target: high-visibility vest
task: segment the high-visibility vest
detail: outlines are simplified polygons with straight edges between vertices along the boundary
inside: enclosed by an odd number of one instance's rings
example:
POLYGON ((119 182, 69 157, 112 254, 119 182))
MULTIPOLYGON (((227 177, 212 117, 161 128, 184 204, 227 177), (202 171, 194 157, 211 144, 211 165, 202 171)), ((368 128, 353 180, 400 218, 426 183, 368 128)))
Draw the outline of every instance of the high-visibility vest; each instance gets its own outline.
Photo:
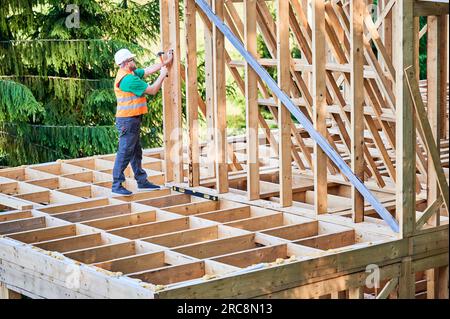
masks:
POLYGON ((131 117, 140 115, 148 112, 147 107, 147 102, 144 94, 141 98, 133 93, 121 90, 119 86, 121 81, 126 75, 131 74, 135 74, 131 71, 126 71, 120 68, 115 79, 114 87, 114 91, 116 96, 117 102, 117 106, 116 117, 131 117))

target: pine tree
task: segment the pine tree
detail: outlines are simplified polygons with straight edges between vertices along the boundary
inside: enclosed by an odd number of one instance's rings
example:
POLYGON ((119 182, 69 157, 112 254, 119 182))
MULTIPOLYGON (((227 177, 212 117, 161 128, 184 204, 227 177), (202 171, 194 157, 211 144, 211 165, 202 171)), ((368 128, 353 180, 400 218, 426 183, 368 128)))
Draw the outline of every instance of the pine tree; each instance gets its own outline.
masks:
MULTIPOLYGON (((150 0, 144 6, 131 1, 93 0, 0 0, 0 75, 0 165, 10 166, 55 160, 59 158, 71 158, 116 152, 117 134, 114 127, 115 99, 112 86, 116 68, 113 59, 114 53, 125 46, 140 56, 151 56, 142 44, 156 43, 159 35, 159 0, 150 0), (79 27, 67 27, 67 22, 74 24, 77 20, 70 10, 66 11, 73 3, 79 8, 79 27)), ((142 147, 161 146, 162 122, 162 105, 160 94, 149 99, 149 113, 144 118, 142 147)), ((140 61, 147 64, 154 61, 148 59, 140 61)))

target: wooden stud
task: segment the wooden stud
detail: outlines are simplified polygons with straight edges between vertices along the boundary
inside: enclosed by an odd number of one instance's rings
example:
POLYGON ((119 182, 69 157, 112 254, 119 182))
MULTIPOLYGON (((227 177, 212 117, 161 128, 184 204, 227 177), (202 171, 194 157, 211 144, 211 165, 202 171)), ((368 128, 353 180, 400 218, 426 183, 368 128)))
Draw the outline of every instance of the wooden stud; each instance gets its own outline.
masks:
POLYGON ((406 77, 402 70, 414 64, 413 58, 415 37, 413 33, 413 6, 411 2, 406 0, 398 0, 396 4, 395 26, 396 60, 396 90, 396 165, 397 171, 396 194, 397 198, 396 211, 397 220, 399 221, 401 236, 408 237, 414 232, 415 220, 415 162, 415 151, 416 139, 413 110, 411 97, 409 93, 406 81, 406 77))
MULTIPOLYGON (((226 82, 225 73, 225 62, 224 53, 225 49, 224 36, 218 28, 214 26, 213 31, 214 80, 215 89, 214 94, 215 139, 216 167, 216 188, 218 193, 227 193, 229 188, 228 181, 227 147, 226 97, 225 82, 226 82)), ((213 0, 213 11, 219 18, 223 19, 224 13, 224 5, 223 0, 213 0)))
MULTIPOLYGON (((313 79, 314 113, 313 117, 315 129, 324 136, 326 135, 326 99, 325 60, 326 56, 325 47, 325 25, 324 0, 317 0, 312 5, 312 11, 313 31, 312 42, 313 46, 312 50, 313 54, 313 79)), ((314 202, 316 215, 327 213, 327 172, 325 168, 328 160, 326 155, 320 147, 315 142, 314 147, 314 180, 315 198, 314 202)))
MULTIPOLYGON (((362 181, 364 181, 364 156, 363 152, 364 136, 363 104, 364 100, 363 55, 363 23, 365 8, 364 0, 353 0, 350 5, 351 19, 351 25, 350 29, 351 37, 351 102, 352 106, 351 119, 351 128, 352 134, 351 143, 351 167, 356 176, 362 181)), ((354 186, 352 186, 352 199, 353 219, 356 223, 364 221, 364 198, 354 186)))
POLYGON ((162 48, 165 53, 170 49, 174 49, 174 58, 169 70, 169 75, 163 86, 164 136, 165 173, 166 182, 174 181, 179 182, 183 181, 182 135, 181 89, 180 62, 179 28, 178 7, 178 0, 160 0, 160 15, 162 48))
MULTIPOLYGON (((279 141, 279 151, 280 171, 279 175, 280 191, 280 203, 282 207, 292 206, 292 174, 291 155, 290 151, 291 147, 291 124, 289 120, 291 115, 289 111, 279 100, 278 105, 278 119, 279 141)), ((277 50, 278 64, 277 68, 278 80, 278 86, 285 92, 289 91, 290 81, 290 72, 288 66, 290 63, 289 32, 289 1, 277 0, 277 11, 278 15, 277 24, 277 50)))
POLYGON ((197 52, 196 29, 196 8, 194 0, 187 0, 185 3, 185 16, 186 48, 186 101, 189 143, 188 141, 188 174, 189 186, 194 187, 199 186, 200 181, 199 158, 198 104, 197 69, 197 52))
MULTIPOLYGON (((257 75, 247 62, 245 70, 245 85, 246 107, 246 127, 247 132, 246 136, 247 146, 247 196, 249 200, 259 199, 259 161, 258 150, 259 146, 258 129, 258 116, 259 112, 258 107, 258 98, 257 75)), ((248 52, 254 56, 257 57, 256 10, 256 0, 244 0, 245 14, 245 45, 248 52)))

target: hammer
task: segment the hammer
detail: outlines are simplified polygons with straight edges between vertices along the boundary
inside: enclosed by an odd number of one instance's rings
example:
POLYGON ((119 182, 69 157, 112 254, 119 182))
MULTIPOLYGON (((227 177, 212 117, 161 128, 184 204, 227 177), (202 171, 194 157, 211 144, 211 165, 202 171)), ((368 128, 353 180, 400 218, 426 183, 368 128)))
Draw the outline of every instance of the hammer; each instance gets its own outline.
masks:
MULTIPOLYGON (((157 54, 157 55, 160 59, 161 62, 164 66, 163 55, 165 54, 164 51, 159 51, 157 54)), ((168 75, 165 76, 168 77, 168 75)))

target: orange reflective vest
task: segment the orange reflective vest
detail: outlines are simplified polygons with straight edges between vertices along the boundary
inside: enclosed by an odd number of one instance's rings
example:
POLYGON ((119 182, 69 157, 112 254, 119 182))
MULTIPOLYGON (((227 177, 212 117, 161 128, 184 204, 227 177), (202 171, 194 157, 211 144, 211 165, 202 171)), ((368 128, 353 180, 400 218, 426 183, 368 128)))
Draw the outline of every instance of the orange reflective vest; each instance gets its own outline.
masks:
POLYGON ((145 95, 141 97, 138 96, 133 93, 129 92, 122 91, 119 86, 121 81, 126 75, 131 74, 135 74, 131 71, 126 71, 120 68, 115 79, 114 87, 114 91, 116 96, 117 102, 117 106, 116 117, 131 117, 140 115, 148 112, 147 107, 147 103, 145 95))

